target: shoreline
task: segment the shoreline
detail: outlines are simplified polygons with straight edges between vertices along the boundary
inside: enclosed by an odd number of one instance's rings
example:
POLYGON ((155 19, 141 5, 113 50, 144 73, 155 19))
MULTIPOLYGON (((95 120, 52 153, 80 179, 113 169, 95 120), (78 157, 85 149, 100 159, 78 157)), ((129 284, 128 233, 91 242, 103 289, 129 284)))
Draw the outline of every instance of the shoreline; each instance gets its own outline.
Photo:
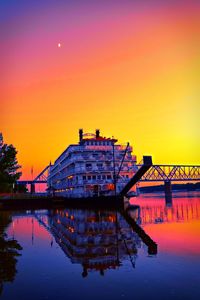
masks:
POLYGON ((117 197, 113 196, 105 197, 76 198, 72 198, 56 197, 52 198, 48 197, 31 197, 23 198, 23 196, 20 198, 14 198, 0 199, 0 211, 7 210, 26 209, 24 210, 35 209, 48 209, 59 208, 70 207, 88 209, 97 209, 101 208, 108 209, 122 209, 124 206, 124 201, 123 197, 117 197))

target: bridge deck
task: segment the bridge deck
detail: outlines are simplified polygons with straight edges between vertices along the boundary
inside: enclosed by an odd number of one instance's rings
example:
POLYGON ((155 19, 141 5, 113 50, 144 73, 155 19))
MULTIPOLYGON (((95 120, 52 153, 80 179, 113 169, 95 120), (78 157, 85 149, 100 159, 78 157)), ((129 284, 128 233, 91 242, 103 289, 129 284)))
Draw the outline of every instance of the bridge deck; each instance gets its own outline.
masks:
MULTIPOLYGON (((141 178, 137 177, 140 182, 151 182, 172 181, 178 181, 176 182, 185 181, 200 181, 200 167, 199 165, 193 166, 195 165, 171 165, 167 164, 169 165, 151 165, 149 169, 145 171, 141 178)), ((47 177, 43 174, 48 170, 49 166, 48 166, 33 180, 21 180, 17 181, 17 184, 32 184, 47 183, 47 177)), ((143 165, 136 165, 139 170, 143 165)))

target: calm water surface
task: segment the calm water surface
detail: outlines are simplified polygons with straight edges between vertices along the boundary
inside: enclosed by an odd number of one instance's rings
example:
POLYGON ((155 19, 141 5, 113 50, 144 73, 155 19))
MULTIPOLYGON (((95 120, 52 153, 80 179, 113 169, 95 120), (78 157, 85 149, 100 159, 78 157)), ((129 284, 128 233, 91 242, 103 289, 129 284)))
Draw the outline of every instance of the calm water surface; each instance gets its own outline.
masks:
POLYGON ((139 205, 139 209, 128 211, 133 221, 133 226, 128 224, 127 220, 120 212, 110 211, 91 211, 70 209, 45 211, 0 212, 0 299, 135 299, 200 299, 200 192, 179 193, 174 193, 173 206, 166 206, 162 194, 155 194, 141 195, 136 199, 132 197, 131 202, 139 205), (153 246, 155 241, 157 245, 157 251, 153 246), (7 232, 7 237, 2 233, 7 232))

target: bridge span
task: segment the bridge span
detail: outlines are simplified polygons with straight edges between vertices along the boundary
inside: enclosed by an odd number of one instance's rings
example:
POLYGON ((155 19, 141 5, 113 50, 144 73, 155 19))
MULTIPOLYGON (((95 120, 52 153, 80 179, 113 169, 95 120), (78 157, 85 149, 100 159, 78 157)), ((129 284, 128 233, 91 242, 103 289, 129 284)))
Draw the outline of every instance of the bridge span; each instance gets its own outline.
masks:
POLYGON ((164 186, 165 196, 166 202, 171 203, 172 199, 172 193, 171 182, 181 182, 196 181, 200 181, 200 166, 190 165, 152 165, 142 177, 141 176, 140 182, 164 182, 164 186))
POLYGON ((19 180, 18 179, 17 184, 26 185, 30 184, 31 189, 31 193, 35 193, 35 185, 38 184, 47 184, 48 170, 49 172, 50 165, 48 165, 32 180, 19 180))
MULTIPOLYGON (((181 182, 196 181, 200 181, 200 165, 163 165, 155 165, 151 164, 151 165, 147 164, 148 168, 145 170, 144 174, 142 173, 140 177, 136 176, 137 180, 131 179, 132 183, 134 184, 137 182, 164 182, 166 201, 168 198, 170 202, 172 192, 171 189, 171 182, 181 182)), ((17 184, 26 184, 24 185, 31 184, 31 193, 35 193, 35 185, 41 183, 45 184, 47 181, 48 173, 50 165, 48 165, 32 180, 21 180, 17 181, 17 184)), ((143 168, 144 168, 144 164, 138 164, 136 166, 138 170, 136 174, 143 168)))
MULTIPOLYGON (((144 174, 140 180, 142 182, 149 181, 153 182, 164 181, 196 181, 200 180, 200 166, 184 165, 152 165, 146 173, 144 174)), ((139 164, 138 167, 140 166, 139 164)))

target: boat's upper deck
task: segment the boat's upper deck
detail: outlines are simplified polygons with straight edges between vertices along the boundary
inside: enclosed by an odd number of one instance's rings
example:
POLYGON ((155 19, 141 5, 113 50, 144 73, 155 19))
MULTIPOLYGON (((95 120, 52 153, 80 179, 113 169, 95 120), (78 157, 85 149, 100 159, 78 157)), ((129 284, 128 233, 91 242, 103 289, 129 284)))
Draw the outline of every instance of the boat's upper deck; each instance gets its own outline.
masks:
POLYGON ((129 160, 136 163, 136 157, 133 155, 131 155, 132 151, 133 150, 131 146, 123 145, 116 144, 117 139, 113 138, 109 138, 103 137, 99 135, 98 130, 96 130, 96 135, 89 133, 84 134, 79 131, 79 143, 77 144, 69 145, 61 155, 56 159, 55 163, 51 167, 50 173, 54 172, 59 169, 59 170, 63 168, 63 165, 70 164, 73 160, 73 162, 78 161, 85 161, 85 162, 93 160, 99 161, 110 160, 111 162, 114 152, 116 161, 121 159, 126 148, 127 148, 127 154, 125 160, 129 160))

